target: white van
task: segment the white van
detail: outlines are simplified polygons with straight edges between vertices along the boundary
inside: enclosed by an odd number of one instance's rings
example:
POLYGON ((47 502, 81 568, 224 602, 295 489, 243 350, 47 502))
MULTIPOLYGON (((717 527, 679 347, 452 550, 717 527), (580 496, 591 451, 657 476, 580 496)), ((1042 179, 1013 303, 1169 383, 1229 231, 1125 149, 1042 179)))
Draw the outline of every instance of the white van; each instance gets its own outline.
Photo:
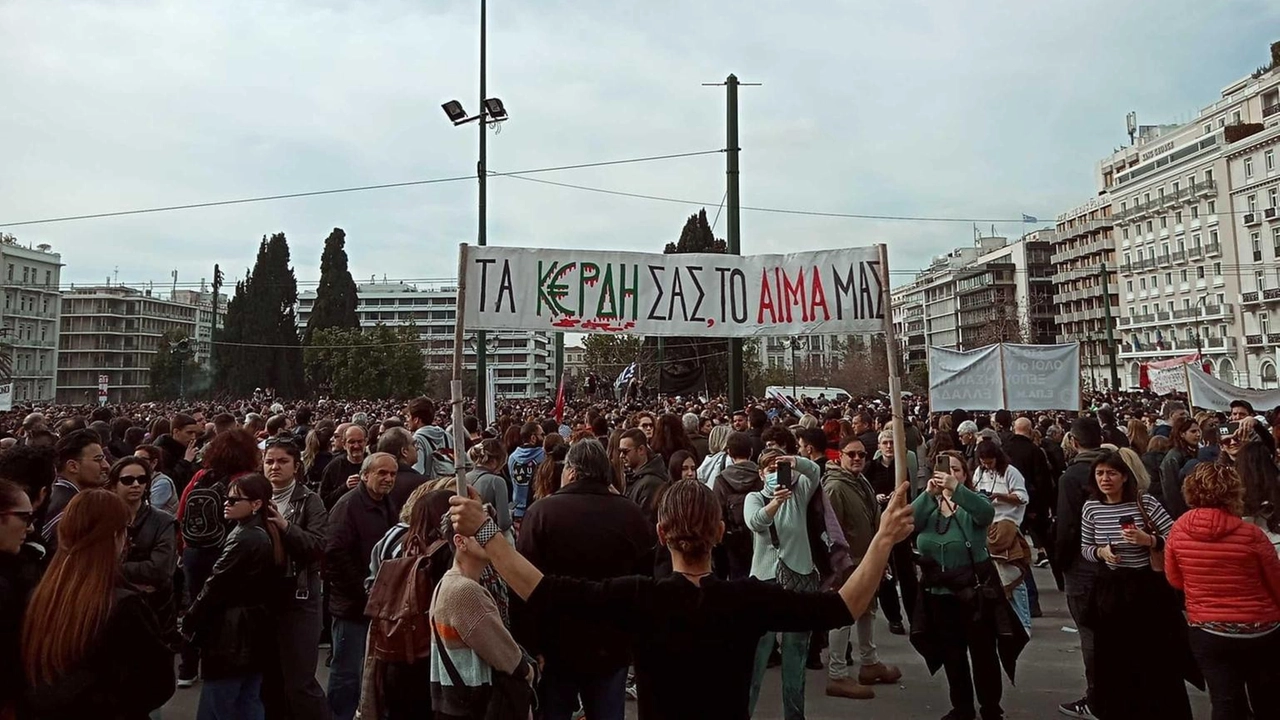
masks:
POLYGON ((805 398, 816 400, 821 396, 829 401, 842 402, 848 401, 852 395, 841 388, 831 387, 799 386, 788 386, 770 386, 766 388, 766 395, 776 393, 798 400, 805 398))

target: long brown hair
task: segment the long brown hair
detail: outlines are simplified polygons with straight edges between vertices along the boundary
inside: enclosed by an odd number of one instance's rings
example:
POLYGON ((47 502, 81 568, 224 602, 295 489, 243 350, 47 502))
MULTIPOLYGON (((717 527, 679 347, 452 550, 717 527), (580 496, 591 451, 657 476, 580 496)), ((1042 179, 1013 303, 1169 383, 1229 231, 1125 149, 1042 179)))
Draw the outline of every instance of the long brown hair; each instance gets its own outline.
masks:
POLYGON ((80 492, 69 503, 58 526, 58 547, 47 571, 33 593, 23 624, 22 653, 23 670, 29 684, 39 685, 51 682, 84 658, 91 644, 101 633, 114 606, 114 591, 118 582, 122 562, 116 539, 126 532, 131 515, 124 501, 111 491, 93 489, 80 492))

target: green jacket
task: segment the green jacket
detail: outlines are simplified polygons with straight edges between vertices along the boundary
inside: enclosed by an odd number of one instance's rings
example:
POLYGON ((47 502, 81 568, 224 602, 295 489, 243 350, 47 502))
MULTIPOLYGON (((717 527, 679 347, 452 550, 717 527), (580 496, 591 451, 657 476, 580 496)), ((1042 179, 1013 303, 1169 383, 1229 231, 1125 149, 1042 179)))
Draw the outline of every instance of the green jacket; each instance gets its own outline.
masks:
POLYGON ((855 475, 834 463, 828 463, 823 480, 823 489, 845 536, 851 558, 856 565, 861 562, 878 527, 880 510, 870 483, 860 474, 855 475))
MULTIPOLYGON (((921 554, 938 562, 943 570, 950 570, 988 559, 987 529, 994 517, 994 508, 987 498, 963 486, 958 486, 951 499, 957 506, 956 512, 949 518, 944 517, 939 510, 938 498, 924 492, 913 501, 915 527, 918 532, 917 547, 921 554)), ((929 588, 932 593, 949 593, 943 588, 929 588)))

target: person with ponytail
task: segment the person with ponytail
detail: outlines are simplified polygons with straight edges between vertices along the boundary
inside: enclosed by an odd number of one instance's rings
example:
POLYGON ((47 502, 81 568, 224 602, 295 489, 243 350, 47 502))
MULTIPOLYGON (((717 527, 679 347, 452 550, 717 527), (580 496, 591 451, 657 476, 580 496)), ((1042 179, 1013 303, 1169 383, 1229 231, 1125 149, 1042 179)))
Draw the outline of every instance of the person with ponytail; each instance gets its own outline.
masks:
POLYGON ((262 720, 265 714, 261 698, 262 672, 268 654, 274 652, 274 635, 271 631, 268 606, 283 573, 286 557, 277 526, 268 519, 273 489, 267 478, 257 472, 233 478, 227 489, 224 515, 234 526, 207 580, 182 621, 182 634, 201 650, 203 680, 196 720, 262 720))
POLYGON ((25 704, 18 717, 42 720, 93 718, 116 720, 143 720, 171 697, 174 691, 173 653, 165 643, 153 612, 140 594, 128 586, 122 578, 122 560, 131 514, 124 501, 110 490, 86 489, 75 496, 67 506, 58 527, 58 548, 45 574, 33 594, 24 619, 21 668, 27 686, 25 704))

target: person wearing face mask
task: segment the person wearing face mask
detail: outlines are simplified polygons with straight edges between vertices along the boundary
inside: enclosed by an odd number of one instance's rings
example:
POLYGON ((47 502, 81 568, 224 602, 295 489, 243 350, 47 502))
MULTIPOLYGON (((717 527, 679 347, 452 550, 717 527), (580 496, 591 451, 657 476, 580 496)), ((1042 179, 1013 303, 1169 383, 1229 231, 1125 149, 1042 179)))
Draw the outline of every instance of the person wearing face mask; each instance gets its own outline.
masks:
POLYGON ((174 571, 177 566, 176 522, 173 516, 150 505, 148 483, 150 468, 145 460, 137 456, 128 456, 116 461, 108 473, 106 489, 113 492, 125 502, 131 513, 128 545, 122 571, 124 578, 139 590, 152 608, 163 631, 176 642, 176 612, 173 584, 174 571))
MULTIPOLYGON (((823 488, 844 534, 855 568, 865 555, 879 524, 880 508, 873 489, 863 473, 867 463, 868 454, 860 438, 852 435, 841 440, 839 463, 828 463, 823 478, 823 488)), ((851 625, 829 631, 829 646, 827 696, 869 700, 875 696, 872 686, 878 683, 897 683, 902 675, 899 668, 881 663, 874 640, 874 604, 866 613, 856 619, 857 640, 861 663, 857 678, 849 677, 848 658, 851 625)))
POLYGON ((141 595, 122 580, 121 559, 127 540, 131 511, 117 495, 101 488, 79 492, 68 502, 59 530, 60 543, 48 569, 32 595, 23 622, 22 658, 19 667, 27 686, 20 717, 38 720, 45 718, 116 718, 122 720, 143 720, 171 697, 174 691, 173 652, 166 644, 154 615, 141 595))
MULTIPOLYGON (((777 449, 767 449, 760 454, 759 469, 764 489, 746 496, 743 509, 747 527, 752 531, 752 557, 751 578, 774 583, 787 590, 817 591, 820 580, 810 548, 807 520, 807 506, 815 491, 819 491, 821 479, 819 467, 808 458, 787 456, 777 449)), ((782 636, 781 649, 784 717, 790 720, 804 717, 804 692, 809 633, 784 632, 782 636)), ((774 633, 765 633, 758 646, 751 689, 750 708, 754 714, 762 680, 773 647, 774 633)))
POLYGON ((322 627, 321 560, 325 548, 328 514, 320 497, 301 481, 301 448, 291 437, 268 438, 263 459, 264 473, 272 488, 272 497, 266 512, 267 522, 274 526, 283 547, 286 561, 282 576, 272 591, 274 650, 265 663, 262 694, 266 715, 271 718, 327 718, 329 709, 324 693, 315 677, 322 627))
POLYGON ((0 673, 0 717, 15 709, 22 687, 20 675, 11 669, 20 666, 20 640, 22 621, 31 587, 22 566, 19 554, 34 522, 35 514, 30 499, 20 486, 6 480, 0 480, 0 665, 11 670, 0 673))

